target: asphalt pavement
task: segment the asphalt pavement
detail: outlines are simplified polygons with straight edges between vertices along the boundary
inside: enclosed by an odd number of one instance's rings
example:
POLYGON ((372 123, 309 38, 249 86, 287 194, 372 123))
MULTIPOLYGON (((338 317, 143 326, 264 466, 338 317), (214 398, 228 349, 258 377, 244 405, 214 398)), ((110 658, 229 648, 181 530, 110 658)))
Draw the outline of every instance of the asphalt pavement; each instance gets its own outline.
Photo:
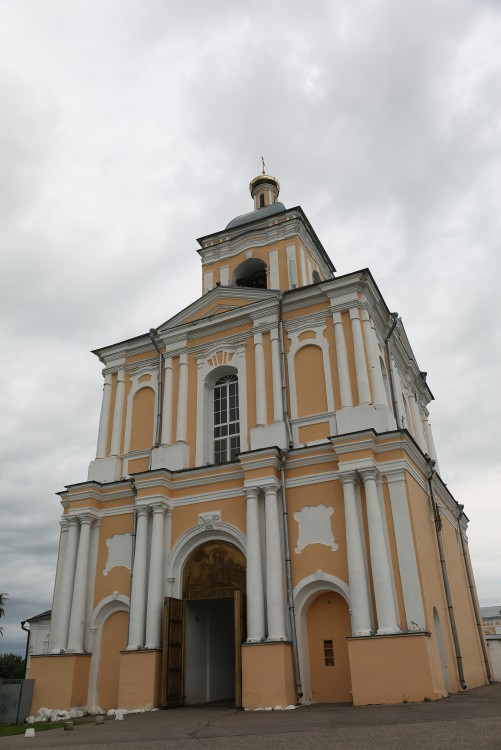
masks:
POLYGON ((34 738, 27 738, 22 735, 0 738, 0 750, 16 750, 20 748, 77 748, 81 750, 225 750, 477 750, 501 750, 501 682, 488 686, 453 695, 439 701, 381 706, 354 707, 336 704, 317 704, 286 711, 254 712, 218 707, 193 707, 126 715, 122 722, 107 718, 102 726, 92 722, 74 726, 72 732, 59 729, 37 732, 34 738))

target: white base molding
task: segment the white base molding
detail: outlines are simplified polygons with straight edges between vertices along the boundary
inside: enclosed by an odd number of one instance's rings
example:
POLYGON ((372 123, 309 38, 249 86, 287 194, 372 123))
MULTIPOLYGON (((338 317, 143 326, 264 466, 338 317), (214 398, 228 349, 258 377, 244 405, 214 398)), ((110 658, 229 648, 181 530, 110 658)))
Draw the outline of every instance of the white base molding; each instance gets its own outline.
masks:
POLYGON ((251 442, 251 450, 260 449, 270 447, 276 447, 284 449, 288 447, 287 434, 285 423, 281 421, 278 421, 268 425, 260 425, 252 428, 250 432, 251 442))
POLYGON ((178 442, 171 445, 162 445, 152 450, 151 465, 151 469, 156 469, 165 468, 171 471, 181 470, 187 468, 189 464, 189 445, 183 442, 178 442))
POLYGON ((380 433, 395 429, 396 425, 393 416, 389 411, 387 407, 382 405, 374 406, 370 404, 363 404, 355 407, 346 407, 336 412, 337 432, 338 435, 349 433, 372 428, 377 432, 380 433))
POLYGON ((122 477, 122 460, 116 456, 112 456, 105 458, 97 458, 90 463, 88 471, 88 481, 96 481, 102 484, 110 482, 119 481, 122 477))

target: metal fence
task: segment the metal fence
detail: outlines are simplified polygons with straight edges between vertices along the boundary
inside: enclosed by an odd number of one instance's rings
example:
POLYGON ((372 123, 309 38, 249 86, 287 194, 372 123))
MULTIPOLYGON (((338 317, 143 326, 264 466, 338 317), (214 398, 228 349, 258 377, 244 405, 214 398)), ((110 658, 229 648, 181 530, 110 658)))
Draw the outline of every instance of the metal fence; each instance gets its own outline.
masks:
POLYGON ((34 679, 0 680, 0 724, 23 724, 26 718, 30 714, 34 684, 34 679))

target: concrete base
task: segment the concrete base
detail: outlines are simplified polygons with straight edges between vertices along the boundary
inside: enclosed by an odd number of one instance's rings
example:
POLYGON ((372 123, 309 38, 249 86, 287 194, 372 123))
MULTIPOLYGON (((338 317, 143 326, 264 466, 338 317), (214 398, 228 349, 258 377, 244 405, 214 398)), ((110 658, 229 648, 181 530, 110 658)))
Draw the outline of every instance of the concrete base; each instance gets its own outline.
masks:
POLYGON ((119 481, 122 477, 122 460, 116 456, 112 456, 105 458, 97 458, 90 463, 88 471, 88 481, 96 481, 102 484, 109 482, 119 481))
POLYGON ((31 709, 32 714, 42 707, 65 710, 87 704, 91 654, 60 654, 45 656, 31 656, 30 679, 35 679, 35 684, 31 709))
POLYGON ((386 406, 376 406, 364 404, 354 407, 346 407, 336 412, 337 434, 339 435, 372 428, 376 431, 380 433, 395 429, 395 419, 386 406))
POLYGON ((127 709, 148 708, 160 707, 161 656, 161 650, 143 650, 141 651, 122 651, 120 661, 120 671, 118 701, 118 707, 127 709))
POLYGON ((281 706, 283 708, 289 705, 295 705, 297 701, 295 688, 293 664, 292 647, 290 643, 277 642, 255 644, 242 644, 242 701, 243 707, 249 709, 281 706))
POLYGON ((181 470, 187 468, 189 464, 189 446, 183 442, 178 442, 171 445, 162 445, 152 450, 151 467, 153 469, 165 468, 171 471, 181 470))
POLYGON ((441 697, 440 688, 434 684, 431 656, 429 652, 431 641, 429 633, 408 634, 347 638, 351 676, 353 701, 353 705, 386 704, 422 701, 426 698, 432 700, 441 697))
POLYGON ((256 426, 250 430, 251 450, 260 449, 270 447, 287 448, 288 444, 287 433, 284 421, 280 421, 267 425, 260 425, 256 426))

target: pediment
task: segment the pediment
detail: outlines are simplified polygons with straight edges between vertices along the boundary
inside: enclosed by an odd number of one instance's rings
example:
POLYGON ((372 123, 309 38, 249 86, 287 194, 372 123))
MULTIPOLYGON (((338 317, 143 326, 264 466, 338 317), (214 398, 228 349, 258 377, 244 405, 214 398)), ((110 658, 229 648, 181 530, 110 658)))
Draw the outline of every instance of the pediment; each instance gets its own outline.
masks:
POLYGON ((267 299, 276 297, 276 291, 271 290, 233 287, 216 287, 205 294, 158 328, 159 333, 166 329, 228 312, 261 302, 267 299))

